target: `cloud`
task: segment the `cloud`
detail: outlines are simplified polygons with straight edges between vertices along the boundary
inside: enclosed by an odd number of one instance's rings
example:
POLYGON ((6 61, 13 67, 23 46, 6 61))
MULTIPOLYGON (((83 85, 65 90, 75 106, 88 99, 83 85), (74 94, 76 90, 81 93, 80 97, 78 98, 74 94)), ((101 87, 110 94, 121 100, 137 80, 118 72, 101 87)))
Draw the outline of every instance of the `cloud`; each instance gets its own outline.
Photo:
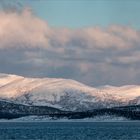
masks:
POLYGON ((0 48, 5 48, 5 49, 9 48, 13 47, 12 48, 31 47, 48 47, 48 35, 49 29, 47 23, 38 18, 34 15, 33 15, 31 10, 27 8, 25 8, 21 13, 13 12, 3 12, 5 11, 0 12, 0 39, 1 45, 0 43, 0 48))
POLYGON ((34 14, 30 8, 25 7, 25 8, 19 10, 13 11, 1 11, 0 14, 0 72, 17 74, 25 76, 38 77, 42 77, 46 76, 50 77, 54 77, 71 78, 90 85, 100 85, 109 84, 113 85, 134 84, 140 84, 140 71, 139 73, 140 65, 140 31, 128 26, 114 25, 105 28, 99 27, 91 27, 75 29, 53 27, 47 24, 47 22, 39 18, 34 14))
POLYGON ((117 49, 127 49, 131 47, 134 47, 135 44, 140 43, 139 39, 140 35, 140 32, 130 27, 121 26, 117 25, 113 25, 107 28, 96 27, 92 27, 80 29, 71 30, 69 29, 60 29, 54 30, 53 36, 52 40, 62 45, 68 46, 71 45, 82 46, 87 48, 102 49, 106 49, 110 48, 117 49))

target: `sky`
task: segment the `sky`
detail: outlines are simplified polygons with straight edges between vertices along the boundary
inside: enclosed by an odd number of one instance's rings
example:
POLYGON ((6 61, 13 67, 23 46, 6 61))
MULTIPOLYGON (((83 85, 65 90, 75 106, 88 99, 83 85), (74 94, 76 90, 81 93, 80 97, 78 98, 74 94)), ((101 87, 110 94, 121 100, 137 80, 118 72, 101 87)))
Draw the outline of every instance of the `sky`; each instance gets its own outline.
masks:
POLYGON ((36 14, 45 20, 49 21, 48 22, 51 26, 62 27, 77 28, 91 26, 107 26, 113 24, 119 24, 132 26, 138 28, 140 28, 140 20, 139 16, 140 10, 140 1, 138 0, 21 0, 23 5, 29 5, 34 10, 36 14))
POLYGON ((73 79, 88 85, 93 86, 111 85, 116 86, 140 84, 140 20, 139 16, 140 10, 140 0, 59 0, 0 0, 0 73, 5 73, 14 74, 31 77, 49 77, 73 79))

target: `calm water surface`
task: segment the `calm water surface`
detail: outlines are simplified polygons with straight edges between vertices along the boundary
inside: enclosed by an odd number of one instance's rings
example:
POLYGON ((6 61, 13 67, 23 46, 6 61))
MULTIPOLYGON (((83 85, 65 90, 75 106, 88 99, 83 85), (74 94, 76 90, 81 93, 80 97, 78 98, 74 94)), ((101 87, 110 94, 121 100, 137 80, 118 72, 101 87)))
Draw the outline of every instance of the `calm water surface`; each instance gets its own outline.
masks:
POLYGON ((140 122, 0 122, 0 140, 50 140, 140 140, 140 122))

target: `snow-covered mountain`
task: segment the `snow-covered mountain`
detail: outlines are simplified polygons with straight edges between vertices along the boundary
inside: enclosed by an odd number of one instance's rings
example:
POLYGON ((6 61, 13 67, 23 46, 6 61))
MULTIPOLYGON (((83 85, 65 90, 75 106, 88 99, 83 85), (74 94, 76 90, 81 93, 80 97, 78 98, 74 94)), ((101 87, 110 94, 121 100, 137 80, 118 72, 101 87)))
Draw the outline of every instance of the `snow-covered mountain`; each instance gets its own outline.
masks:
POLYGON ((90 87, 76 81, 68 79, 43 78, 27 78, 15 75, 4 74, 0 74, 0 99, 12 102, 17 103, 28 105, 47 106, 58 108, 62 110, 77 111, 82 111, 94 109, 99 108, 107 108, 116 106, 120 106, 134 104, 140 104, 140 86, 136 86, 134 85, 118 87, 106 86, 98 88, 96 88, 90 87))

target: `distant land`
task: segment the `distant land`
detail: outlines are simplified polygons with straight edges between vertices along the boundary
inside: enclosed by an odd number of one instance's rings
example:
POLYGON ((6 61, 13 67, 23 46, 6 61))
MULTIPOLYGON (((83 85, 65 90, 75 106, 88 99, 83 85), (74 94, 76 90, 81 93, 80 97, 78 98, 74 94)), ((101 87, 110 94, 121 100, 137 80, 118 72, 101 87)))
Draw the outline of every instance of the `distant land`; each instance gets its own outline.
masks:
POLYGON ((10 120, 22 118, 27 118, 26 117, 34 119, 37 117, 43 120, 49 119, 47 120, 80 120, 89 119, 98 120, 98 118, 110 117, 123 118, 122 120, 128 119, 129 120, 140 120, 140 86, 136 85, 128 85, 120 87, 107 86, 103 86, 98 88, 93 88, 78 82, 70 79, 48 78, 28 78, 20 76, 8 74, 2 74, 1 72, 0 77, 0 119, 6 119, 10 120), (31 117, 35 115, 36 117, 31 117))

